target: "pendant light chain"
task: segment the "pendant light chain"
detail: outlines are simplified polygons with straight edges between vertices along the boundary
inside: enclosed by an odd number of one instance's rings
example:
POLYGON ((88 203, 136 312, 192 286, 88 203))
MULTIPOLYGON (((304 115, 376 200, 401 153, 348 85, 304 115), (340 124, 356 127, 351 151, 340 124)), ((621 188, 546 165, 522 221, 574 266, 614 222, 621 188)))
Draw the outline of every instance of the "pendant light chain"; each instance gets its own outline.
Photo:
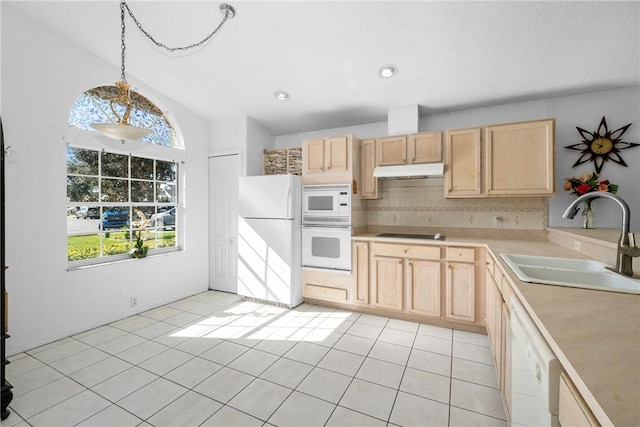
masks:
MULTIPOLYGON (((121 0, 122 18, 122 35, 124 41, 124 10, 125 7, 129 15, 142 33, 158 47, 163 48, 170 52, 180 51, 184 51, 201 46, 215 36, 228 19, 235 17, 235 11, 233 7, 227 4, 220 4, 220 10, 223 15, 223 18, 219 25, 208 35, 200 41, 186 46, 170 47, 160 42, 156 41, 150 33, 144 29, 141 23, 137 19, 128 5, 125 0, 121 0)), ((124 42, 123 40, 122 50, 123 64, 124 64, 124 42)), ((123 74, 124 72, 124 65, 123 66, 123 74)))
POLYGON ((125 52, 126 48, 125 41, 125 0, 121 0, 120 8, 121 10, 121 80, 126 82, 125 69, 125 52))

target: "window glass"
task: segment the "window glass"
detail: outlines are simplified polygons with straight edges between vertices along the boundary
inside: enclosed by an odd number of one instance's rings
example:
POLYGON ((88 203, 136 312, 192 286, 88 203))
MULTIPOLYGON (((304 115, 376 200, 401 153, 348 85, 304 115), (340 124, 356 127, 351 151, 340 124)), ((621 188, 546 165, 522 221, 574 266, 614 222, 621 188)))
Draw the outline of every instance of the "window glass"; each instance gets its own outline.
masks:
POLYGON ((177 163, 87 149, 67 148, 67 213, 68 259, 69 263, 94 263, 108 257, 128 255, 139 236, 150 249, 176 248, 177 218, 177 163))

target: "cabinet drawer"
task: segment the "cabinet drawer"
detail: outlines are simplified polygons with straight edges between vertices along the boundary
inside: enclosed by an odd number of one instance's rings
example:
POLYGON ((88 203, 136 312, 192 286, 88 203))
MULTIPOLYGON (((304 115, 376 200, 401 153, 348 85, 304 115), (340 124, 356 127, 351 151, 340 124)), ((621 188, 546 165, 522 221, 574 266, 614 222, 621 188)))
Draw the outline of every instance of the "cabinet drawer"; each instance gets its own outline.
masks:
POLYGON ((489 254, 487 252, 486 268, 488 273, 491 277, 495 277, 494 275, 495 263, 493 257, 489 254))
POLYGON ((447 247, 446 250, 446 255, 447 261, 471 262, 475 262, 475 248, 447 247))
POLYGON ((559 393, 559 408, 558 413, 560 424, 565 427, 578 426, 600 426, 600 425, 572 382, 566 377, 565 373, 560 374, 559 393))
POLYGON ((440 248, 436 246, 422 246, 401 244, 381 243, 374 243, 374 254, 378 256, 387 256, 394 257, 418 259, 439 260, 440 258, 440 248))
POLYGON ((306 283, 305 288, 304 296, 310 298, 336 302, 347 302, 347 290, 343 289, 307 284, 306 283))

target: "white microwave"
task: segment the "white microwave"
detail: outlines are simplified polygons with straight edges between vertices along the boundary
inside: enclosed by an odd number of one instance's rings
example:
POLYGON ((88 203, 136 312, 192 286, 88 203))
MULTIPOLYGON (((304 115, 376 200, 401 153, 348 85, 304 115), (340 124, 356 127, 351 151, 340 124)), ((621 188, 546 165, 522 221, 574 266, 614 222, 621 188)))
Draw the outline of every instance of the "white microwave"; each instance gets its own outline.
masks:
POLYGON ((302 223, 305 225, 318 225, 347 227, 351 225, 351 186, 348 184, 334 184, 332 185, 309 185, 303 186, 302 211, 302 223))

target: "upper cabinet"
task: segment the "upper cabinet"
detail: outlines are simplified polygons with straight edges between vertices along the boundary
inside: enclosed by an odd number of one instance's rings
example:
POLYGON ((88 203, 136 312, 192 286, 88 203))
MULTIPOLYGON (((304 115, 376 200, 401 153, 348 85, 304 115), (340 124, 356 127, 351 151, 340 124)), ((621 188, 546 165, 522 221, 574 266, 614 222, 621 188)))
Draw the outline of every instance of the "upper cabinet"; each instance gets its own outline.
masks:
POLYGON ((485 191, 488 196, 551 196, 554 192, 554 120, 545 120, 485 127, 484 131, 485 147, 485 191))
POLYGON ((431 132, 411 135, 380 138, 377 141, 377 165, 381 166, 400 165, 418 163, 442 162, 442 136, 441 132, 431 132))
POLYGON ((359 173, 360 148, 359 141, 355 136, 339 136, 335 137, 318 139, 310 139, 303 141, 302 152, 302 166, 303 184, 319 184, 350 183, 359 173))
POLYGON ((481 184, 481 128, 468 129, 448 131, 446 133, 445 197, 480 197, 482 193, 481 184))
POLYGON ((553 119, 490 126, 479 128, 447 131, 446 144, 445 197, 449 198, 478 197, 548 197, 554 194, 554 145, 555 123, 553 119))
POLYGON ((366 140, 362 140, 360 148, 361 152, 360 161, 361 159, 361 197, 364 199, 377 199, 378 197, 379 179, 373 176, 373 171, 376 165, 376 139, 368 139, 366 140))

